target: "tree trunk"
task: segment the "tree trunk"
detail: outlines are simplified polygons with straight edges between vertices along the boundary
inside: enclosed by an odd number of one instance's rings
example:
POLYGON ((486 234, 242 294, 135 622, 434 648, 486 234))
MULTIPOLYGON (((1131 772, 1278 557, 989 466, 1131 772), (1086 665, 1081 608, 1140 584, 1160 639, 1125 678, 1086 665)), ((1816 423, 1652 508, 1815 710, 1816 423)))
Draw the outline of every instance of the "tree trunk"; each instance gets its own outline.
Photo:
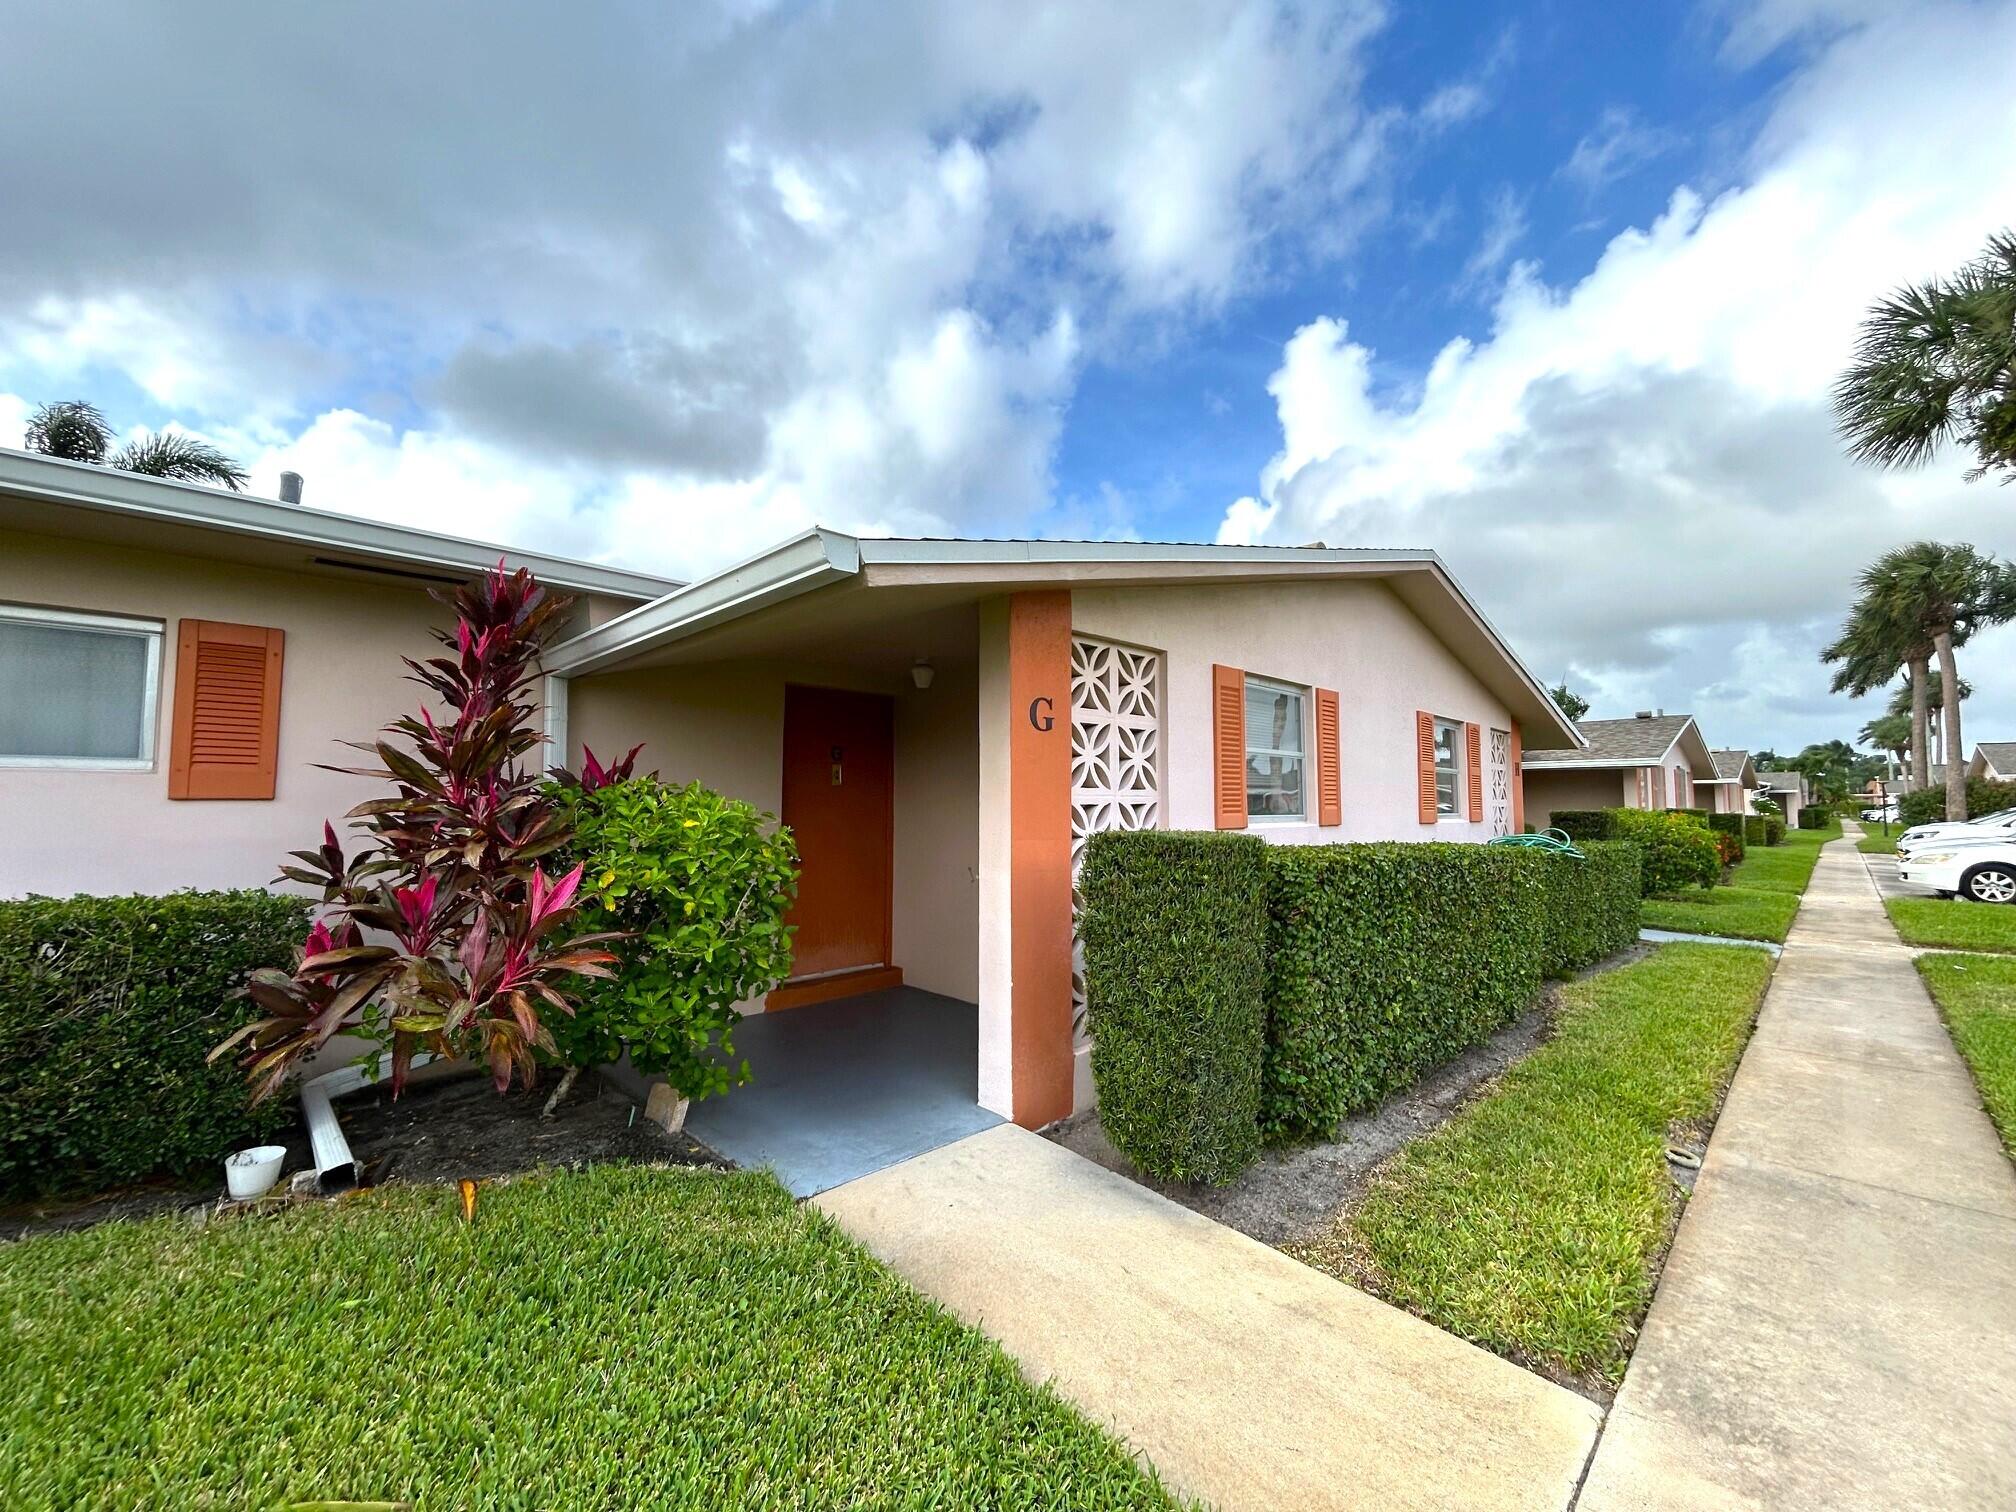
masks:
POLYGON ((1921 654, 1914 654, 1909 663, 1909 677, 1912 697, 1911 716, 1911 746, 1910 788, 1915 791, 1926 787, 1929 781, 1927 729, 1929 715, 1927 682, 1928 674, 1927 658, 1921 654))
POLYGON ((558 1106, 573 1087, 579 1075, 579 1067, 569 1066, 543 1106, 541 1117, 549 1119, 554 1117, 558 1106))
POLYGON ((1940 664, 1943 708, 1941 726, 1945 763, 1946 815, 1948 822, 1968 819, 1965 772, 1955 755, 1962 749, 1960 690, 1950 630, 1935 634, 1934 645, 1940 664))

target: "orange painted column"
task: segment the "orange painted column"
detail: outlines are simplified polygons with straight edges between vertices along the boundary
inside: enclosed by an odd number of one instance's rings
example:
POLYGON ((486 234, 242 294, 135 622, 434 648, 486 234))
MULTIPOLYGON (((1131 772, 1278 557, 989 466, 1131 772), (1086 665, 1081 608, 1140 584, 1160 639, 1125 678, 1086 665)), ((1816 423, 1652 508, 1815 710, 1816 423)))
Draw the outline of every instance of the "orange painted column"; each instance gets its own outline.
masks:
POLYGON ((1070 1115, 1073 1099, 1071 972, 1072 928, 1070 857, 1071 835, 1070 675, 1071 595, 1067 590, 1014 594, 1008 605, 1009 910, 1010 916, 1012 1115, 1016 1123, 1032 1129, 1070 1115))

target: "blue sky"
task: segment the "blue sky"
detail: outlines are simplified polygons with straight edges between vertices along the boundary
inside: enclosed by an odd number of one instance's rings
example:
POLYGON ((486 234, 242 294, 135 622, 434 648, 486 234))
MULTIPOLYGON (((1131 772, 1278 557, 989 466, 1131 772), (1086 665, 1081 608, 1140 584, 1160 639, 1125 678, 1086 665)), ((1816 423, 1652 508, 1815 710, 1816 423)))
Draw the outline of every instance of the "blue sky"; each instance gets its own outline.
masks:
MULTIPOLYGON (((89 396, 123 428, 185 426, 245 459, 261 492, 297 469, 316 505, 676 573, 703 573, 816 522, 868 532, 1040 534, 1432 546, 1539 672, 1572 680, 1604 713, 1691 708, 1717 743, 1785 748, 1850 732, 1873 712, 1832 697, 1816 657, 1869 555, 1921 535, 2016 551, 2008 507, 1948 458, 1907 477, 1852 468, 1832 435, 1826 392, 1870 299, 1970 257, 2016 204, 2012 0, 1731 0, 1628 6, 1550 0, 1509 8, 1355 0, 1140 0, 1136 3, 606 5, 567 16, 523 0, 402 10, 109 0, 88 31, 55 7, 0 0, 0 94, 11 124, 0 187, 0 445, 43 398, 89 396)), ((1976 648, 1970 734, 2016 737, 2016 639, 1999 631, 1976 648)))

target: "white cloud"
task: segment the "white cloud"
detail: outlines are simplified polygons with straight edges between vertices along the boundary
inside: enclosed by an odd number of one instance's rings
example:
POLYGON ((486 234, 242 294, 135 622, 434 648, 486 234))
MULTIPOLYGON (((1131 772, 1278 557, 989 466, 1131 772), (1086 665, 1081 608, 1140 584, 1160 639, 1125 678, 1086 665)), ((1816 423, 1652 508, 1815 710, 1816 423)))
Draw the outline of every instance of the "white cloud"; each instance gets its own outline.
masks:
POLYGON ((1594 194, 1612 182, 1648 164, 1677 145, 1677 137, 1669 131, 1647 125, 1630 108, 1613 106, 1604 111, 1593 129, 1580 138, 1561 172, 1589 194, 1594 194))
POLYGON ((1502 186, 1490 196, 1486 206, 1486 223, 1477 245, 1463 267, 1458 287, 1464 290, 1473 290, 1483 285, 1504 266, 1513 249, 1523 240, 1529 230, 1524 197, 1502 186))
POLYGON ((1299 237, 1347 238, 1380 142, 1358 99, 1361 48, 1383 18, 1378 0, 941 6, 916 0, 860 8, 683 5, 659 16, 587 12, 556 34, 546 7, 498 0, 479 27, 429 7, 402 13, 396 38, 325 9, 246 17, 222 1, 112 3, 87 33, 54 11, 22 14, 0 56, 0 96, 29 130, 0 172, 0 387, 45 397, 100 393, 121 424, 172 418, 233 441, 260 486, 294 465, 318 504, 690 572, 806 524, 1012 530, 1047 508, 1058 426, 1088 352, 1134 323, 1191 319, 1270 276, 1269 257, 1299 237), (189 60, 230 68, 232 91, 191 96, 189 60), (153 151, 165 129, 173 142, 174 194, 153 151))
MULTIPOLYGON (((1709 202, 1682 186, 1657 221, 1614 238, 1591 273, 1571 287, 1552 287, 1528 264, 1507 275, 1485 340, 1451 340, 1417 388, 1394 398, 1374 387, 1372 359, 1340 319, 1313 320, 1288 343, 1272 384, 1284 440, 1257 493, 1226 512, 1223 538, 1437 545, 1540 668, 1574 667, 1608 699, 1700 706, 1715 740, 1774 740, 1772 718, 1809 733, 1859 725, 1867 711, 1829 703, 1814 651, 1850 596, 1855 568, 1889 543, 1920 536, 1971 540, 1990 550, 2016 549, 2016 521, 1993 489, 1962 484, 1958 459, 1917 474, 1880 474, 1848 464, 1833 433, 1827 394, 1868 304, 1897 283, 1949 268, 1973 255, 2016 205, 2016 99, 2007 88, 2006 59, 2016 55, 2016 6, 1928 5, 1841 35, 1817 50, 1779 95, 1737 186, 1709 202)), ((2016 702, 1989 705, 1985 714, 2016 726, 2016 702)))

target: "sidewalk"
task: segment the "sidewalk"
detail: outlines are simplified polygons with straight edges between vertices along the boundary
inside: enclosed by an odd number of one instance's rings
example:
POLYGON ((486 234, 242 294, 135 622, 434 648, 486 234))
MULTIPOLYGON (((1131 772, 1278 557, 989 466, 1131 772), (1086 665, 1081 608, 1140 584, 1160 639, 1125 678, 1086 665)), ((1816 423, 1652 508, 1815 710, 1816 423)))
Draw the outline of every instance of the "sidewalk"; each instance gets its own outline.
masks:
POLYGON ((1591 1464, 1577 1512, 1678 1508, 2008 1508, 2016 1505, 2016 1173, 2001 1150, 1971 1082, 1887 917, 1852 838, 1825 846, 1715 1133, 1638 1347, 1591 1464))
POLYGON ((1118 1435, 1180 1492, 1220 1508, 1561 1509, 1571 1500, 1599 1422, 1596 1405, 1015 1126, 1001 1125, 814 1198, 845 1229, 919 1288, 1000 1342, 1033 1380, 1044 1381, 1118 1435))

